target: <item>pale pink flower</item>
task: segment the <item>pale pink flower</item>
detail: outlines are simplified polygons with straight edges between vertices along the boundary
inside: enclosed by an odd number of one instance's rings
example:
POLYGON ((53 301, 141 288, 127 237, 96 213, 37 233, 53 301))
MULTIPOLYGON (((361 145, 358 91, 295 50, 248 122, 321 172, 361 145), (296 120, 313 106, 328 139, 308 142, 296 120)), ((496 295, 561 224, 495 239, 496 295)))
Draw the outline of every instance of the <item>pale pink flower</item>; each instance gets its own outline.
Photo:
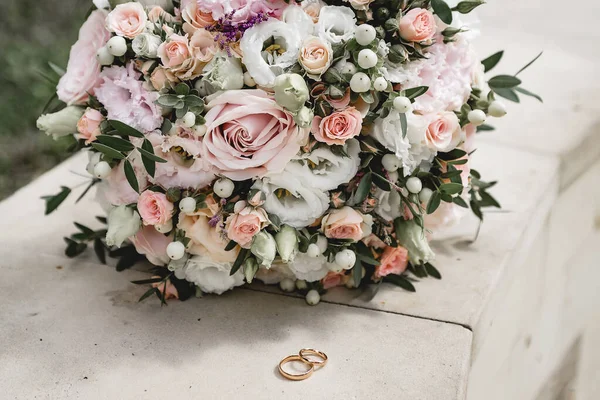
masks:
POLYGON ((226 223, 227 234, 229 239, 234 241, 244 248, 249 248, 253 238, 259 232, 267 225, 269 224, 268 214, 261 207, 255 208, 250 206, 246 206, 246 202, 240 200, 235 206, 235 213, 228 217, 226 223))
POLYGON ((374 277, 375 279, 379 279, 388 275, 393 274, 398 275, 403 273, 406 269, 408 265, 408 250, 401 246, 395 247, 387 246, 384 251, 379 260, 380 264, 375 268, 374 277))
POLYGON ((102 114, 98 111, 92 108, 88 108, 80 119, 77 124, 77 131, 79 132, 78 139, 85 139, 85 144, 89 144, 96 140, 97 136, 101 133, 100 128, 100 124, 104 118, 102 114))
POLYGON ((100 66, 97 60, 96 55, 97 51, 105 45, 110 37, 110 33, 105 27, 104 23, 106 15, 106 11, 102 10, 94 10, 79 30, 79 37, 77 41, 72 47, 70 53, 69 60, 65 74, 61 77, 57 87, 57 94, 59 99, 69 105, 86 103, 89 94, 94 94, 94 90, 100 83, 100 66))
POLYGON ((130 62, 126 67, 114 66, 103 70, 101 74, 102 83, 96 90, 96 96, 106 109, 108 114, 108 119, 120 121, 145 133, 161 127, 163 119, 160 106, 155 103, 159 96, 159 92, 149 91, 144 88, 143 82, 139 80, 141 74, 134 69, 134 63, 130 62))
POLYGON ((322 285, 325 290, 335 287, 343 285, 347 282, 348 276, 343 272, 336 272, 330 271, 321 281, 322 285))
POLYGON ((166 250, 167 246, 174 240, 171 236, 166 236, 158 231, 152 226, 144 226, 130 239, 139 254, 145 255, 149 262, 158 266, 164 266, 169 263, 170 259, 167 254, 166 250))
POLYGON ((444 111, 434 116, 432 121, 428 125, 425 137, 428 147, 435 150, 444 152, 452 150, 459 144, 462 139, 462 130, 458 118, 454 112, 448 111, 444 111))
POLYGON ((109 30, 121 36, 131 39, 144 32, 148 18, 141 3, 135 2, 127 2, 129 3, 119 4, 110 12, 106 18, 106 25, 109 30))
POLYGON ((157 52, 166 73, 167 78, 171 81, 182 80, 190 80, 200 76, 204 67, 213 57, 217 49, 212 34, 204 29, 197 29, 191 37, 174 34, 170 35, 168 39, 160 45, 157 52))
MULTIPOLYGON (((105 178, 102 181, 101 185, 98 190, 99 194, 105 197, 106 201, 110 204, 115 206, 131 204, 137 202, 139 195, 130 185, 125 175, 124 168, 124 163, 121 162, 111 170, 110 174, 105 178)), ((136 160, 133 164, 134 169, 140 190, 144 190, 148 185, 148 176, 142 164, 136 160)))
POLYGON ((156 192, 150 190, 146 190, 140 194, 137 204, 138 211, 145 225, 162 225, 170 221, 173 215, 174 205, 169 201, 164 193, 156 192))
POLYGON ((154 6, 148 13, 148 18, 151 22, 156 23, 160 21, 160 18, 162 18, 167 22, 173 22, 175 19, 175 17, 164 10, 162 7, 158 6, 154 6))
POLYGON ((307 129, 299 128, 295 123, 292 115, 282 108, 263 90, 229 90, 211 100, 207 107, 210 111, 205 115, 207 131, 202 141, 204 158, 222 174, 234 180, 242 180, 257 177, 261 177, 270 172, 281 172, 307 139, 307 129))
POLYGON ((430 40, 434 37, 436 30, 436 24, 434 16, 429 10, 418 8, 414 8, 400 18, 399 26, 400 36, 405 40, 412 42, 421 42, 430 40))
POLYGON ((208 209, 203 210, 198 210, 192 214, 183 214, 183 218, 181 218, 178 224, 178 228, 184 230, 187 237, 191 239, 187 249, 190 254, 210 257, 213 262, 234 262, 239 252, 239 246, 229 251, 224 250, 229 240, 220 225, 212 226, 209 220, 214 217, 208 209))
POLYGON ((354 241, 358 241, 366 237, 371 234, 372 217, 361 213, 348 206, 345 206, 339 209, 333 210, 328 214, 324 216, 321 222, 321 228, 324 234, 327 238, 340 239, 350 239, 354 241))
POLYGON ((363 119, 361 114, 355 107, 349 107, 342 111, 337 111, 323 118, 316 116, 313 120, 311 130, 314 136, 318 141, 326 143, 330 145, 342 145, 348 140, 360 134, 362 127, 362 123, 363 119))
POLYGON ((338 99, 334 99, 330 96, 326 96, 326 99, 329 103, 334 109, 339 111, 344 109, 349 105, 351 98, 351 91, 349 87, 348 87, 344 93, 343 97, 342 97, 338 99))

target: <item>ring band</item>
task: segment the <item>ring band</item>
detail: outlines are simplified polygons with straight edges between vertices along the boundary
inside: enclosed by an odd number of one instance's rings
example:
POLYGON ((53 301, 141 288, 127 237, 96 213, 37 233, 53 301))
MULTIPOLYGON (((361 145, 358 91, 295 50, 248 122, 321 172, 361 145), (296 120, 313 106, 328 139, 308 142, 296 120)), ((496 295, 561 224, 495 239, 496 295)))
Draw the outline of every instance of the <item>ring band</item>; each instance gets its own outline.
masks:
POLYGON ((308 348, 304 348, 299 351, 299 355, 305 362, 315 365, 313 366, 321 367, 325 366, 328 360, 328 359, 327 355, 323 352, 314 349, 308 348), (308 355, 311 355, 319 357, 323 360, 321 361, 314 361, 307 358, 308 355))
POLYGON ((314 364, 299 355, 290 355, 281 360, 278 366, 278 369, 281 375, 290 380, 297 381, 305 380, 311 376, 314 371, 314 364), (295 361, 299 361, 311 367, 305 372, 301 374, 297 375, 291 374, 283 370, 283 365, 295 361))

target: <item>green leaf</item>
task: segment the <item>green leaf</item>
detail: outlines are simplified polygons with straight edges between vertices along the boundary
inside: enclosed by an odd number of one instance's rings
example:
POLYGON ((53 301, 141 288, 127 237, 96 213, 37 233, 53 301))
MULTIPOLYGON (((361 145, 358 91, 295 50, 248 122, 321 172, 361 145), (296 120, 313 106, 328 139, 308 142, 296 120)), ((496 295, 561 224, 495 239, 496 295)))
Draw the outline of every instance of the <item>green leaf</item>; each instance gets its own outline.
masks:
POLYGON ((78 203, 89 191, 92 187, 102 181, 99 179, 92 179, 90 183, 86 188, 76 200, 75 203, 78 203))
POLYGON ((416 290, 413 284, 408 280, 404 277, 400 275, 389 275, 384 278, 384 282, 388 282, 400 287, 410 292, 416 292, 416 290))
POLYGON ((488 84, 492 90, 497 89, 510 89, 516 87, 522 83, 520 79, 514 76, 506 75, 498 75, 488 80, 488 84))
POLYGON ((226 247, 225 246, 225 251, 229 251, 233 249, 237 246, 237 242, 233 241, 235 240, 230 240, 226 247))
POLYGON ((122 135, 131 136, 142 138, 144 137, 143 133, 142 133, 136 129, 120 121, 116 120, 108 120, 108 123, 122 135))
POLYGON ((468 154, 463 150, 457 148, 449 152, 438 153, 437 157, 442 160, 446 161, 455 160, 459 159, 468 154))
POLYGON ((431 214, 435 212, 439 206, 441 202, 441 195, 438 191, 434 191, 432 195, 427 205, 427 206, 426 210, 427 214, 431 214))
POLYGON ((149 159, 150 160, 161 163, 166 163, 167 161, 157 156, 152 152, 143 148, 138 147, 137 150, 139 151, 143 158, 145 157, 149 159))
POLYGON ((540 96, 525 89, 520 87, 516 87, 514 90, 525 95, 536 98, 538 100, 542 103, 543 103, 543 99, 540 96))
POLYGON ((427 86, 419 86, 417 87, 411 88, 404 91, 406 97, 410 99, 414 99, 424 94, 428 91, 429 87, 427 86))
POLYGON ((94 240, 94 250, 99 260, 102 264, 106 264, 106 258, 105 247, 101 239, 100 240, 99 238, 94 240))
POLYGON ((446 2, 442 0, 431 0, 431 4, 434 11, 442 21, 448 25, 452 23, 452 12, 450 8, 446 2))
MULTIPOLYGON (((145 168, 148 174, 152 177, 154 177, 155 173, 156 165, 154 161, 149 159, 150 158, 142 157, 142 161, 145 168)), ((148 139, 144 139, 143 143, 142 144, 142 149, 143 149, 150 153, 154 154, 154 150, 152 145, 150 141, 148 139)))
POLYGON ((375 99, 373 95, 369 90, 368 92, 366 92, 360 93, 360 97, 368 104, 371 104, 375 102, 375 99))
POLYGON ((430 263, 426 263, 424 266, 429 276, 433 277, 436 279, 441 279, 442 277, 441 273, 431 264, 430 263))
POLYGON ((367 172, 362 178, 357 188, 355 195, 355 202, 360 203, 366 199, 371 189, 372 183, 372 172, 367 172))
POLYGON ((73 258, 82 253, 86 250, 88 244, 80 242, 77 242, 69 238, 64 238, 67 243, 67 247, 65 250, 65 255, 70 258, 73 258))
POLYGON ((520 100, 516 92, 512 89, 494 89, 494 92, 498 95, 508 100, 509 100, 519 104, 520 100))
POLYGON ((148 279, 131 281, 132 284, 141 285, 146 284, 150 284, 155 283, 162 282, 164 278, 160 278, 152 278, 148 279))
POLYGON ((127 140, 123 139, 119 137, 107 135, 97 135, 97 141, 102 144, 112 148, 118 151, 123 151, 127 152, 132 150, 136 147, 132 143, 127 140))
POLYGON ((93 230, 86 226, 82 224, 75 222, 74 221, 74 225, 82 232, 88 236, 90 236, 94 235, 95 232, 93 230))
POLYGON ((41 197, 46 200, 46 204, 45 215, 48 215, 58 208, 62 202, 66 199, 71 192, 70 188, 61 185, 61 190, 57 195, 47 196, 41 197))
POLYGON ((100 143, 92 143, 92 147, 97 150, 109 157, 113 159, 123 159, 127 157, 122 153, 110 147, 100 143))
POLYGON ((245 248, 241 249, 236 259, 233 264, 230 272, 230 276, 235 274, 239 269, 244 262, 248 253, 251 250, 247 249, 243 249, 245 248))
POLYGON ((464 208, 468 208, 468 206, 466 202, 462 197, 458 196, 454 198, 452 202, 457 205, 464 208))
POLYGON ((485 3, 482 1, 477 0, 473 1, 462 1, 457 4, 457 5, 453 10, 457 11, 462 14, 467 14, 474 10, 476 8, 485 3))
POLYGON ((479 206, 482 207, 492 207, 501 208, 501 206, 495 198, 494 198, 488 193, 485 191, 481 190, 480 189, 479 194, 481 197, 481 201, 479 202, 479 206))
POLYGON ((372 173, 372 182, 377 186, 384 191, 388 192, 391 190, 391 186, 389 181, 385 178, 382 176, 375 173, 372 173))
POLYGON ((407 133, 408 126, 407 123, 407 118, 405 113, 400 113, 399 115, 401 124, 402 136, 404 138, 406 137, 407 133))
POLYGON ((176 85, 175 90, 176 94, 179 95, 184 95, 184 96, 189 94, 190 89, 188 85, 184 83, 180 83, 176 85))
POLYGON ((163 95, 158 98, 157 103, 162 106, 167 107, 167 108, 174 107, 179 103, 181 102, 181 100, 177 95, 167 94, 168 95, 163 95))
POLYGON ((355 262, 354 266, 352 270, 352 276, 354 281, 354 285, 355 287, 359 287, 362 279, 362 265, 361 261, 357 258, 355 262))
POLYGON ((133 190, 139 193, 139 184, 132 165, 129 160, 125 160, 124 163, 124 170, 126 178, 133 190))
POLYGON ((482 63, 484 66, 484 72, 488 72, 494 68, 499 62, 502 59, 504 51, 500 51, 496 53, 483 60, 482 63))
POLYGON ((542 51, 532 60, 519 70, 515 75, 516 76, 518 75, 529 67, 536 61, 540 58, 543 53, 543 51, 542 51))
POLYGON ((478 133, 480 131, 492 131, 496 129, 492 126, 487 124, 484 124, 477 127, 477 129, 478 133))
POLYGON ((451 195, 460 193, 464 190, 462 184, 458 183, 446 183, 441 185, 439 189, 444 193, 451 195))
POLYGON ((153 294, 155 294, 158 296, 160 296, 160 291, 157 289, 159 288, 151 288, 143 294, 139 299, 138 302, 142 302, 153 294))

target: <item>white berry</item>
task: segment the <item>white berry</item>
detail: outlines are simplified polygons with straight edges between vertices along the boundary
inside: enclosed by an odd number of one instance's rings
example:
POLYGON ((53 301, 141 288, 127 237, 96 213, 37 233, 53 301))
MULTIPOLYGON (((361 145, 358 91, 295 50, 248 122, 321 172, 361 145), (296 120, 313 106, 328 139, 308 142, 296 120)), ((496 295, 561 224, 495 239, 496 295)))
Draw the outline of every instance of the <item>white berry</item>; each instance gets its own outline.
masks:
POLYGON ((282 291, 287 292, 293 292, 295 289, 295 284, 294 280, 288 278, 284 278, 279 284, 280 287, 282 291))
POLYGON ((100 179, 104 179, 105 178, 110 174, 111 170, 111 168, 109 164, 105 161, 99 161, 94 167, 94 176, 100 179))
POLYGON ((114 57, 109 51, 106 46, 104 46, 99 49, 96 54, 97 59, 100 65, 104 66, 111 65, 114 61, 114 57))
POLYGON ((401 113, 405 113, 409 112, 412 108, 412 105, 410 99, 406 97, 402 96, 397 96, 393 101, 393 105, 394 109, 401 113))
POLYGON ((108 41, 106 45, 108 52, 114 56, 119 57, 124 55, 127 51, 127 45, 126 41, 123 37, 119 36, 114 36, 108 41))
POLYGON ((389 180, 390 182, 395 183, 398 181, 399 177, 399 175, 397 171, 395 171, 389 172, 388 170, 388 174, 389 180))
POLYGON ((195 125, 193 129, 196 136, 198 137, 202 137, 206 134, 207 130, 207 129, 206 125, 195 125))
POLYGON ((170 220, 166 223, 161 225, 155 225, 156 232, 157 231, 161 233, 166 233, 170 232, 173 228, 173 224, 172 220, 170 220))
POLYGON ((490 105, 488 111, 488 112, 490 116, 499 118, 505 116, 507 113, 506 107, 503 102, 497 101, 493 101, 490 105))
POLYGON ((368 92, 371 86, 371 82, 369 76, 361 72, 356 72, 352 77, 350 81, 350 87, 353 92, 357 93, 361 93, 368 92))
POLYGON ((374 67, 377 65, 378 59, 377 54, 373 51, 369 49, 363 49, 358 53, 357 61, 360 67, 364 69, 369 69, 374 67))
POLYGON ((410 193, 417 194, 422 190, 422 184, 421 180, 417 177, 411 177, 407 180, 406 185, 406 187, 410 193))
POLYGON ((222 198, 226 198, 232 195, 234 188, 234 184, 230 179, 226 178, 219 178, 214 184, 213 189, 216 194, 220 197, 222 198))
POLYGON ((394 172, 398 170, 401 164, 400 160, 393 154, 387 154, 382 157, 382 164, 385 170, 389 172, 394 172))
POLYGON ((319 235, 316 243, 318 247, 321 254, 322 254, 327 250, 328 246, 328 241, 326 237, 322 235, 319 235))
POLYGON ((306 303, 312 306, 317 305, 320 301, 320 296, 318 292, 319 291, 317 291, 313 289, 308 292, 305 297, 306 303))
POLYGON ((356 73, 356 67, 353 63, 347 62, 341 66, 340 71, 343 74, 348 74, 352 75, 356 73))
POLYGON ((428 203, 433 193, 434 192, 430 189, 428 188, 424 188, 420 191, 419 196, 419 200, 423 203, 428 203))
POLYGON ((306 290, 308 286, 306 281, 304 280, 296 280, 295 284, 297 289, 300 290, 306 290))
POLYGON ((356 40, 360 45, 365 46, 371 43, 376 37, 376 31, 374 27, 368 24, 362 24, 356 28, 355 35, 356 40))
POLYGON ((310 257, 314 257, 313 258, 317 257, 321 255, 321 252, 318 245, 314 243, 312 243, 308 246, 306 254, 310 257))
POLYGON ((171 242, 167 247, 166 251, 169 258, 173 260, 177 260, 182 259, 185 253, 185 247, 183 243, 178 241, 174 242, 171 242))
POLYGON ((193 213, 196 209, 196 201, 194 198, 190 197, 185 197, 180 201, 179 206, 181 212, 188 214, 193 213))
POLYGON ((481 110, 476 109, 478 110, 473 110, 468 113, 468 118, 469 122, 473 124, 475 126, 479 126, 483 124, 486 120, 486 114, 481 110))
POLYGON ((373 84, 374 89, 381 92, 382 91, 386 90, 388 86, 388 84, 387 80, 383 77, 379 77, 377 78, 376 78, 373 84))
POLYGON ((249 72, 245 72, 243 76, 244 84, 247 86, 252 87, 256 86, 256 83, 254 79, 250 74, 249 72))
POLYGON ((182 125, 188 128, 190 128, 194 126, 196 121, 196 115, 192 112, 188 111, 183 117, 181 120, 182 125))
POLYGON ((336 254, 335 259, 335 263, 344 269, 349 269, 353 267, 356 261, 356 255, 353 251, 348 249, 344 249, 336 254))

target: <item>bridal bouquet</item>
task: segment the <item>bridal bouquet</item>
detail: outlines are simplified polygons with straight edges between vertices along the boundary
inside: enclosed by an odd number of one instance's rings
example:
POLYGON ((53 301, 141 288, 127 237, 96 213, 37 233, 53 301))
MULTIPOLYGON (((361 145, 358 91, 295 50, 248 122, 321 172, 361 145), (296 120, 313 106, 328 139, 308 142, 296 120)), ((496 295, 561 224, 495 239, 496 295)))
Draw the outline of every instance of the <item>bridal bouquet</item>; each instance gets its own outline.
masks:
MULTIPOLYGON (((121 270, 144 258, 157 267, 155 277, 135 283, 152 285, 142 299, 155 294, 162 300, 212 293, 220 294, 255 279, 305 294, 308 304, 317 304, 322 292, 337 285, 355 289, 370 283, 389 282, 412 292, 417 278, 440 278, 428 240, 433 231, 457 221, 467 207, 483 219, 482 208, 500 206, 487 190, 496 182, 486 182, 469 164, 476 132, 493 129, 485 120, 507 114, 499 96, 517 102, 520 94, 538 97, 520 86, 518 75, 485 76, 501 59, 502 51, 480 62, 468 42, 477 32, 468 15, 484 1, 416 0, 200 0, 124 2, 96 0, 71 51, 66 72, 52 65, 59 78, 56 95, 38 121, 39 128, 56 137, 68 136, 76 150, 84 149, 89 156, 89 188, 96 186, 97 198, 107 212, 105 229, 95 230, 77 223, 78 232, 66 239, 68 256, 76 256, 92 245, 102 263, 109 256, 120 258, 116 269, 121 270)), ((47 214, 57 208, 73 189, 64 186, 57 194, 45 197, 47 214)))

